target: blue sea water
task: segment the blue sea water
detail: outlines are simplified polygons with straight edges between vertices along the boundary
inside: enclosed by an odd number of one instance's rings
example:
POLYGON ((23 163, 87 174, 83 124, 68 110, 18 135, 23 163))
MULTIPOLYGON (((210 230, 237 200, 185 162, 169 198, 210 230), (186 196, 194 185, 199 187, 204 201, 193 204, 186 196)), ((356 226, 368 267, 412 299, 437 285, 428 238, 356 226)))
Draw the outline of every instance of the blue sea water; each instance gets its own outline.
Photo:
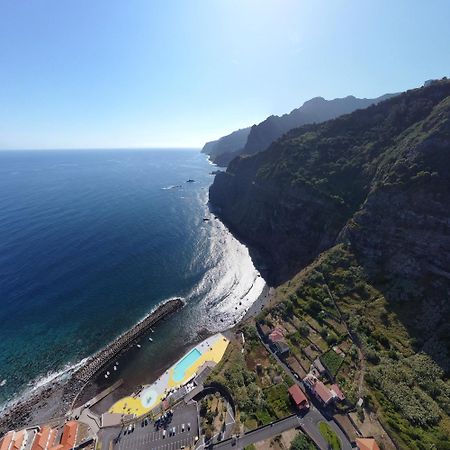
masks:
MULTIPOLYGON (((188 306, 176 317, 163 326, 164 336, 159 336, 159 349, 175 348, 194 341, 201 330, 215 331, 226 328, 241 316, 262 290, 263 282, 254 268, 247 251, 208 210, 207 193, 213 178, 209 173, 214 169, 202 154, 193 150, 69 150, 63 151, 0 151, 0 325, 0 406, 61 374, 106 344, 168 298, 179 296, 186 300, 188 306)), ((149 345, 133 366, 133 373, 140 372, 140 379, 154 359, 154 352, 149 345)))

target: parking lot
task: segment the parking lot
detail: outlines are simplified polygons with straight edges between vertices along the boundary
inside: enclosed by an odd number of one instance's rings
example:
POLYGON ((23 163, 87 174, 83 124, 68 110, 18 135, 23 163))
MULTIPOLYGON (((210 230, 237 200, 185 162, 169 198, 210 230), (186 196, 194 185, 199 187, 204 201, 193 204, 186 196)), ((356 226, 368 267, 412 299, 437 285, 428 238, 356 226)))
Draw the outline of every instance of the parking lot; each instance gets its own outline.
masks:
POLYGON ((115 446, 116 449, 123 450, 142 450, 146 449, 165 450, 177 450, 183 447, 187 448, 193 445, 198 434, 198 422, 197 409, 195 404, 188 405, 174 409, 174 413, 169 423, 165 424, 165 429, 161 427, 157 429, 154 422, 150 422, 146 427, 141 425, 142 421, 138 421, 135 425, 134 431, 126 434, 121 433, 119 440, 115 446))

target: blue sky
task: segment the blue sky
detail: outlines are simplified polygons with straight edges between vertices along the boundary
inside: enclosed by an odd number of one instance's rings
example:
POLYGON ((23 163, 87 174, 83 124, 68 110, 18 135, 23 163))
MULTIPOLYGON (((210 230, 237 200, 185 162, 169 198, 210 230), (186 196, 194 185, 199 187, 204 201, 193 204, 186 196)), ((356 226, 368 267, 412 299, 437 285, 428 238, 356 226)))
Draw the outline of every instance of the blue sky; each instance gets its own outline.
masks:
POLYGON ((64 148, 202 146, 205 141, 260 121, 269 115, 287 112, 314 96, 333 98, 351 94, 363 97, 370 97, 415 87, 427 79, 450 75, 450 5, 449 1, 381 0, 182 0, 0 0, 0 148, 64 148))

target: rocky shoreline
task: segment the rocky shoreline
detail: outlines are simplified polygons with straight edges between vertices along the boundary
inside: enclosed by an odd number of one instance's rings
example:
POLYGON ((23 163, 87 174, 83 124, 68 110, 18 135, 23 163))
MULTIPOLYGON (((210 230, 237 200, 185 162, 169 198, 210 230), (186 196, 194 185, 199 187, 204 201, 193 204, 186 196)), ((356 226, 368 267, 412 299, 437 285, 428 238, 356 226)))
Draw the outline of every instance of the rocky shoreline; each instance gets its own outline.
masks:
POLYGON ((74 402, 86 383, 103 367, 114 358, 128 350, 139 337, 160 321, 184 306, 182 299, 176 298, 165 302, 128 330, 88 359, 82 366, 73 372, 65 379, 61 379, 44 386, 32 394, 25 400, 13 404, 3 411, 0 417, 0 436, 11 429, 18 429, 28 425, 48 421, 56 421, 63 418, 74 402))
MULTIPOLYGON (((84 387, 102 368, 127 350, 136 343, 137 339, 160 321, 184 306, 184 302, 180 298, 168 300, 148 315, 84 362, 81 367, 68 374, 67 378, 54 381, 31 394, 26 400, 15 403, 2 413, 0 417, 0 436, 11 429, 19 429, 29 425, 50 422, 57 422, 65 419, 65 415, 79 399, 84 387)), ((270 304, 274 297, 274 289, 266 286, 240 322, 245 321, 257 315, 262 309, 270 304)), ((209 333, 205 332, 205 336, 209 333)))

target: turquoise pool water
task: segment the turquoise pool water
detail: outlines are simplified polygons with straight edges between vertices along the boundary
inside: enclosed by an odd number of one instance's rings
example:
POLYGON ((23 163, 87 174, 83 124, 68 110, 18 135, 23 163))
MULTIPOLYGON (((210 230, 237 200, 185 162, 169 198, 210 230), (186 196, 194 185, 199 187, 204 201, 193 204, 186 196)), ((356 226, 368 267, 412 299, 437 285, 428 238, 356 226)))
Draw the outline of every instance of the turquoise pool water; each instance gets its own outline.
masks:
POLYGON ((185 374, 188 369, 201 355, 200 351, 196 348, 193 348, 187 355, 183 357, 183 359, 179 361, 175 367, 174 366, 173 380, 177 382, 181 382, 184 378, 185 374))

